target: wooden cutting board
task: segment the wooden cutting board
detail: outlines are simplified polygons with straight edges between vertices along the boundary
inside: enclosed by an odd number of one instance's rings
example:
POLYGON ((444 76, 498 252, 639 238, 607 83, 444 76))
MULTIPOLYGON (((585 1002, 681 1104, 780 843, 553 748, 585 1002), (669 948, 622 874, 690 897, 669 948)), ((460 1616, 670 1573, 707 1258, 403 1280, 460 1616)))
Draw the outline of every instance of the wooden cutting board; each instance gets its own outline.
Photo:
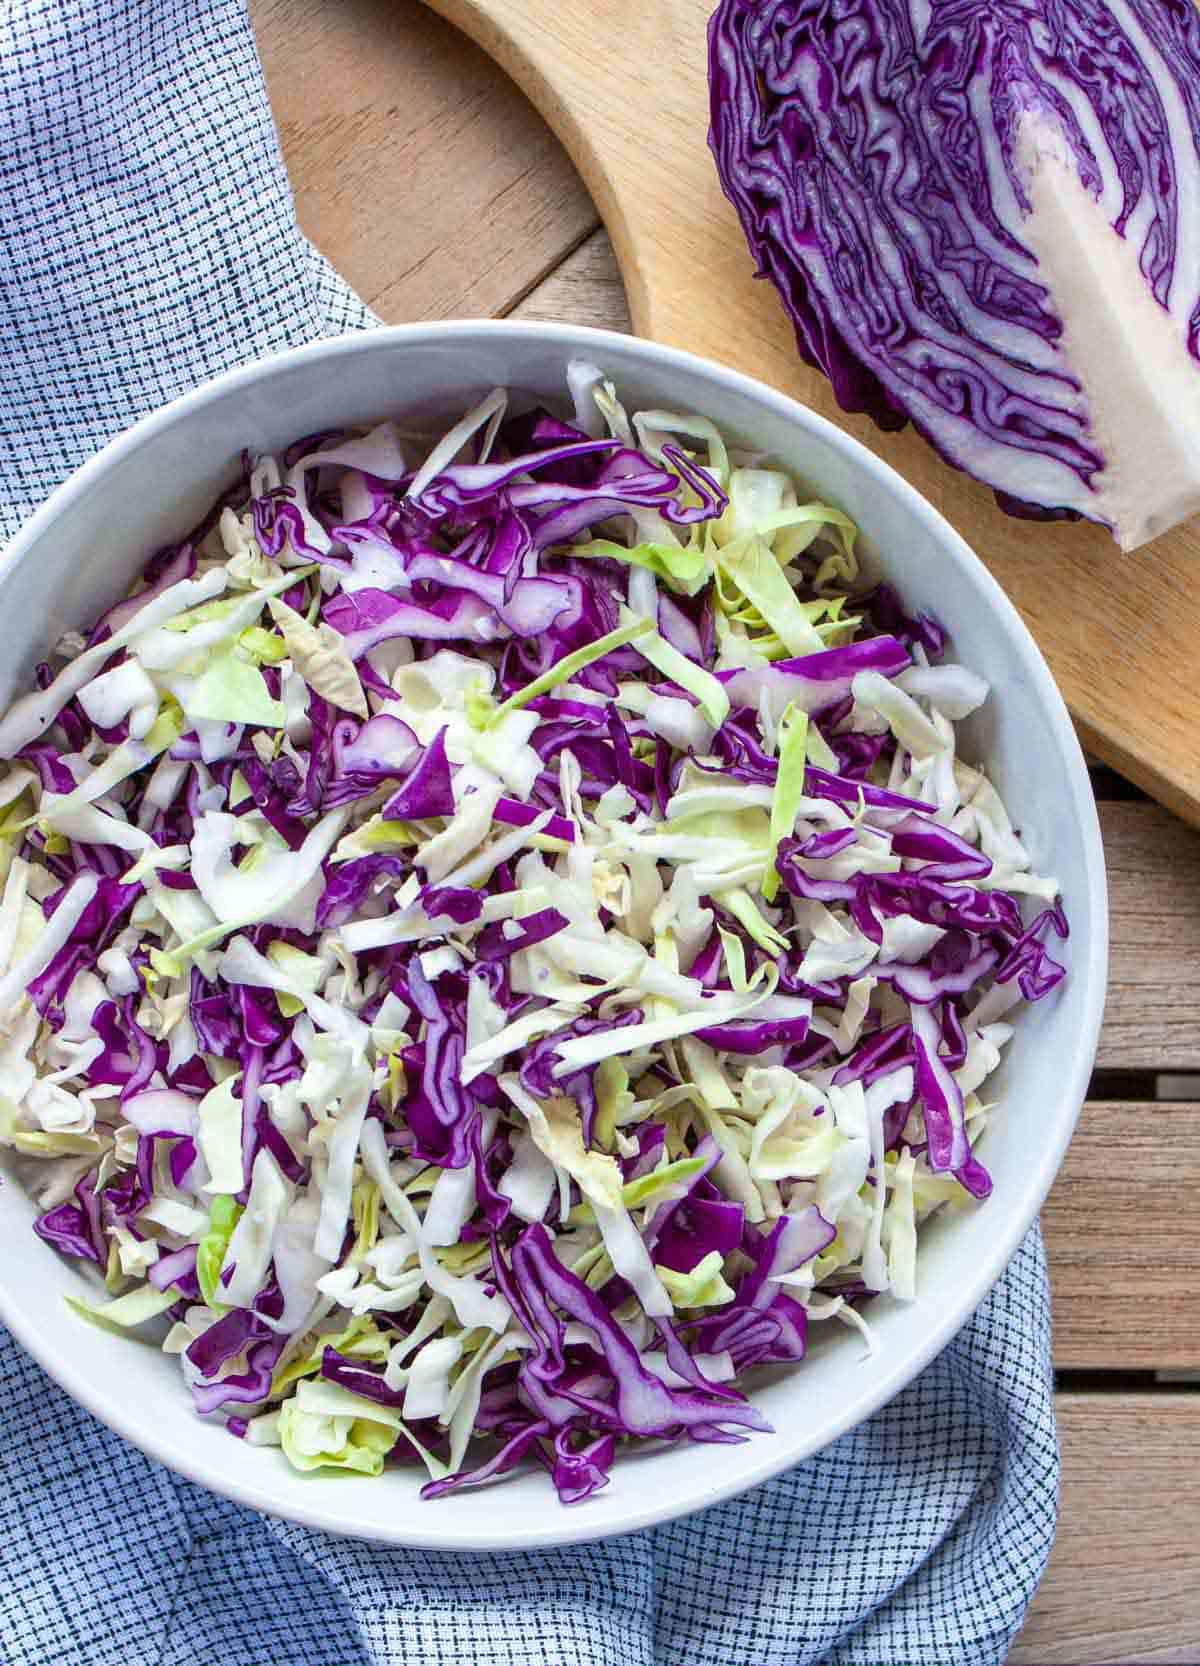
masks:
POLYGON ((1200 675, 1200 520, 1162 538, 1133 556, 1123 556, 1106 533, 1092 526, 1017 521, 1000 513, 987 489, 946 466, 915 433, 883 435, 866 419, 841 412, 824 378, 799 360, 788 321, 771 285, 753 278, 754 265, 732 208, 722 195, 707 144, 706 26, 713 0, 429 0, 434 9, 465 30, 512 75, 558 134, 596 201, 616 248, 636 333, 718 359, 783 390, 856 436, 923 491, 987 563, 1022 612, 1063 690, 1086 746, 1189 820, 1200 823, 1200 675))

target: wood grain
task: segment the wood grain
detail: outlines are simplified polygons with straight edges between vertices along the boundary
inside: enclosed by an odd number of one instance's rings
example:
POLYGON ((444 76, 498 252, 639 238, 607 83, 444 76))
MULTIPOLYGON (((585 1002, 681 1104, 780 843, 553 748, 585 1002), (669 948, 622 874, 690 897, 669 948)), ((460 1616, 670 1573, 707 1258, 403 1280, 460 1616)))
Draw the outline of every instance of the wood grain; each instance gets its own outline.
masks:
POLYGON ((560 321, 627 332, 631 329, 624 287, 607 233, 601 228, 593 233, 513 309, 512 317, 525 319, 560 321))
POLYGON ((1081 1666, 1085 1662, 1119 1666, 1193 1666, 1200 1657, 1200 1467, 1194 1457, 1200 1441, 1200 1397, 1186 1394, 1086 1395, 1059 1395, 1058 1407, 1064 1466, 1060 1529, 1047 1573, 1010 1660, 1010 1666, 1081 1666))
POLYGON ((436 10, 460 25, 506 67, 559 134, 585 180, 613 238, 637 333, 720 359, 777 386, 834 421, 888 460, 940 509, 991 567, 1032 628, 1092 749, 1178 812, 1200 821, 1200 749, 1194 745, 1195 694, 1191 674, 1192 647, 1200 633, 1200 594, 1193 577, 1200 554, 1200 525, 1178 529, 1135 559, 1122 558, 1104 531, 1063 524, 1031 527, 999 513, 987 489, 945 466, 915 433, 881 436, 869 421, 840 411, 824 378, 799 362, 788 323, 772 289, 753 280, 753 265, 732 209, 722 196, 707 147, 705 26, 712 0, 596 0, 585 7, 554 0, 430 0, 436 10))
POLYGON ((1153 804, 1128 802, 1099 805, 1109 881, 1111 920, 1111 965, 1108 998, 1098 1063, 1105 1068, 1164 1070, 1200 1070, 1200 835, 1153 804))
POLYGON ((1085 1105, 1076 1134, 1042 1216, 1052 1283, 1054 1361, 1059 1369, 1125 1371, 1170 1368, 1200 1371, 1200 1329, 1194 1317, 1200 1310, 1200 1104, 1193 1102, 1135 1102, 1091 1101, 1085 1105))
POLYGON ((597 226, 597 211, 561 147, 500 69, 456 31, 413 0, 253 0, 250 7, 302 228, 384 322, 504 313, 597 226))

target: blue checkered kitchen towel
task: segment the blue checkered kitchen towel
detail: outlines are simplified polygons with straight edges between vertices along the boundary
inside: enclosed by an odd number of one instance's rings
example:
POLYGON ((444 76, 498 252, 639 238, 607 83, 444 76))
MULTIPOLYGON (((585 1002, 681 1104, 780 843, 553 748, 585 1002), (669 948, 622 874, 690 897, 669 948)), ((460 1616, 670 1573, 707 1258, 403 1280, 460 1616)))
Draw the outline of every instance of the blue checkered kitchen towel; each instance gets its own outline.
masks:
MULTIPOLYGON (((383 1666, 476 1663, 480 1666, 794 1666, 815 1661, 866 1666, 975 1666, 1003 1660, 1052 1544, 1059 1474, 1051 1394, 1047 1281, 1036 1229, 973 1322, 908 1391, 866 1425, 794 1471, 745 1497, 671 1526, 582 1548, 506 1556, 394 1551, 324 1537, 216 1499, 140 1455, 67 1399, 9 1339, 0 1340, 0 1657, 7 1666, 383 1666)), ((0 0, 0 532, 9 532, 67 473, 138 416, 217 372, 271 350, 373 322, 367 311, 298 232, 249 26, 240 0, 0 0)))

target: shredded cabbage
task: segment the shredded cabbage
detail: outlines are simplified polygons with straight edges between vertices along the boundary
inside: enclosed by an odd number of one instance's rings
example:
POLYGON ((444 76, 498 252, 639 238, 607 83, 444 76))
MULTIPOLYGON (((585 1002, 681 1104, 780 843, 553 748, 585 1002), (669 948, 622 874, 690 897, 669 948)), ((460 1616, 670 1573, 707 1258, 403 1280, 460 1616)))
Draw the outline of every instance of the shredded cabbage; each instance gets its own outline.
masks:
POLYGON ((301 441, 286 456, 255 459, 244 494, 188 554, 198 576, 170 585, 161 555, 86 647, 0 720, 0 1063, 0 1142, 46 1177, 38 1235, 94 1270, 98 1300, 71 1301, 79 1316, 121 1332, 159 1330, 198 1412, 298 1468, 378 1475, 395 1452, 421 1460, 430 1497, 492 1479, 539 1454, 567 1503, 602 1487, 623 1441, 731 1439, 764 1423, 747 1396, 756 1366, 802 1359, 810 1318, 863 1328, 870 1298, 915 1299, 923 1221, 987 1195, 985 1126, 1003 1111, 989 1083, 1019 1025, 1018 1004, 1050 995, 1065 973, 1048 946, 1067 921, 985 772, 958 758, 955 728, 989 693, 968 668, 941 661, 941 627, 859 573, 853 524, 765 458, 743 463, 707 415, 626 411, 598 370, 574 366, 577 425, 488 396, 441 440, 415 447, 392 426, 301 441))

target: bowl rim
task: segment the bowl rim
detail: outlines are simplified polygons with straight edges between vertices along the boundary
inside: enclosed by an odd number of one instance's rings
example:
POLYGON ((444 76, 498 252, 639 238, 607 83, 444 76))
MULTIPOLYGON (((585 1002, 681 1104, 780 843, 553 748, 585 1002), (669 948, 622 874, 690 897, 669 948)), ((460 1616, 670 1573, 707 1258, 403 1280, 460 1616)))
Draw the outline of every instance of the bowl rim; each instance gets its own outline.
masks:
POLYGON ((1107 979, 1109 922, 1105 865, 1097 810, 1080 744, 1062 695, 1030 630, 982 560, 929 500, 856 437, 788 395, 719 361, 643 338, 595 327, 521 320, 463 318, 352 331, 263 356, 224 372, 157 408, 120 433, 58 485, 0 552, 0 599, 13 569, 95 483, 149 439, 188 419, 196 411, 285 368, 334 361, 396 345, 465 344, 474 336, 518 346, 554 347, 604 363, 604 355, 641 357, 651 375, 656 365, 672 365, 769 408, 790 425, 818 436, 846 455, 848 462, 926 523, 941 549, 970 568, 988 606, 1022 650, 1026 668, 1069 770, 1065 785, 1084 849, 1092 934, 1072 963, 1072 979, 1083 985, 1083 1019, 1058 1101, 1072 1111, 1057 1118, 1053 1139, 1039 1147, 1028 1170, 1019 1205, 1007 1214, 987 1258, 973 1268, 958 1294, 900 1365, 879 1369, 871 1389, 821 1425, 820 1437, 747 1444, 746 1452, 761 1454, 736 1475, 712 1486, 699 1477, 694 1489, 663 1502, 633 1492, 621 1522, 589 1522, 584 1512, 561 1510, 556 1528, 488 1526, 492 1511, 461 1516, 430 1510, 428 1532, 400 1521, 395 1532, 354 1521, 351 1508, 314 1487, 312 1506, 279 1502, 253 1480, 173 1447, 73 1364, 69 1350, 57 1347, 58 1331, 27 1323, 0 1279, 0 1320, 58 1384, 109 1428, 179 1475, 259 1512, 324 1532, 395 1546, 450 1550, 515 1551, 583 1543, 645 1529, 737 1496, 807 1459, 871 1417, 916 1378, 970 1319, 1007 1266, 1036 1217, 1061 1164, 1082 1107, 1099 1036, 1107 979))

